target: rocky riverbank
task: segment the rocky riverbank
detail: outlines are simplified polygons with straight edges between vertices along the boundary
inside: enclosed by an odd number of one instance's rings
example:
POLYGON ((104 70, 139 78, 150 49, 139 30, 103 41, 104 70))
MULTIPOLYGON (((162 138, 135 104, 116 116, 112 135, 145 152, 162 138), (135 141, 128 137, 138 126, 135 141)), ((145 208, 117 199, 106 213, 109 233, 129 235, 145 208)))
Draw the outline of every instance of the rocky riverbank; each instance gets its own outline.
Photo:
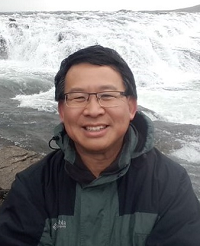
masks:
POLYGON ((34 163, 41 159, 42 155, 37 153, 33 151, 29 151, 25 149, 15 146, 8 146, 1 149, 0 150, 0 205, 1 205, 10 188, 12 183, 14 180, 16 174, 29 166, 34 163))

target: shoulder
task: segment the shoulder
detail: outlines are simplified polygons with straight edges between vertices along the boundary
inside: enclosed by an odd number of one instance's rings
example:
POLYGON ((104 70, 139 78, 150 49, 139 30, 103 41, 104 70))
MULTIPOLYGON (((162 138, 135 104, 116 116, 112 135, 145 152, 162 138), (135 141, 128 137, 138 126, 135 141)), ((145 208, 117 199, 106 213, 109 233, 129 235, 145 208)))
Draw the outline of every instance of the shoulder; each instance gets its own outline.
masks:
POLYGON ((177 192, 177 191, 183 183, 187 185, 191 186, 191 182, 189 177, 184 167, 179 164, 168 157, 155 148, 153 148, 153 149, 132 161, 133 166, 132 171, 133 173, 135 168, 138 170, 137 172, 140 178, 141 178, 151 183, 155 184, 157 187, 158 192, 170 191, 172 195, 173 194, 177 192))
POLYGON ((36 163, 31 165, 26 169, 16 174, 15 180, 12 184, 11 189, 8 195, 12 199, 17 196, 19 199, 26 200, 31 200, 33 204, 37 200, 42 200, 44 194, 49 186, 51 187, 58 183, 66 173, 64 170, 64 165, 65 163, 61 149, 56 151, 52 152, 47 155, 42 159, 36 163))
POLYGON ((63 154, 61 150, 57 150, 50 153, 45 156, 40 160, 34 164, 33 164, 24 170, 20 172, 16 175, 16 179, 25 180, 23 179, 30 180, 38 180, 38 181, 51 173, 57 171, 58 173, 59 169, 65 168, 64 167, 64 158, 63 154))
POLYGON ((132 160, 132 163, 134 167, 147 169, 151 169, 158 174, 162 175, 162 173, 167 174, 168 172, 173 173, 174 171, 176 172, 185 173, 185 168, 178 163, 174 161, 165 155, 157 149, 156 148, 152 148, 152 149, 144 154, 143 154, 137 158, 132 160))
MULTIPOLYGON (((185 168, 178 163, 172 160, 155 148, 141 156, 136 159, 138 160, 133 161, 130 170, 129 176, 132 181, 133 177, 136 183, 138 188, 139 186, 140 194, 144 194, 143 198, 143 202, 142 206, 146 206, 151 201, 155 202, 153 203, 157 208, 158 212, 164 211, 168 208, 180 200, 181 204, 185 199, 189 199, 195 203, 196 203, 196 197, 193 190, 190 178, 185 168)), ((177 207, 180 205, 174 205, 177 207)))
POLYGON ((151 153, 149 153, 150 159, 149 157, 148 165, 150 170, 152 170, 151 175, 152 173, 152 179, 157 185, 157 190, 160 197, 160 199, 165 200, 163 197, 167 198, 166 204, 167 203, 171 200, 175 199, 182 194, 186 194, 190 193, 189 197, 192 194, 193 197, 193 190, 190 178, 185 168, 178 163, 169 158, 158 150, 157 149, 153 149, 151 153))
POLYGON ((184 175, 185 176, 187 172, 186 171, 184 167, 179 163, 173 160, 162 153, 158 150, 159 149, 154 148, 151 153, 148 154, 151 156, 149 165, 153 165, 156 171, 156 173, 162 177, 165 177, 167 178, 174 177, 176 180, 179 176, 180 178, 184 175))

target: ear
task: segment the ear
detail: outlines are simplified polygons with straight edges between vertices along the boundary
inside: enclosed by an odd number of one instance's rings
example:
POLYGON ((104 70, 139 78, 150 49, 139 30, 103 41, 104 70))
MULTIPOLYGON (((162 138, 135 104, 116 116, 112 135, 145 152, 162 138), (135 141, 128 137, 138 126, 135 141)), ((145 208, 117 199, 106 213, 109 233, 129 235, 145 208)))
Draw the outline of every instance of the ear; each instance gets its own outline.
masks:
POLYGON ((64 101, 59 101, 58 104, 58 111, 61 122, 64 122, 64 110, 65 106, 64 101))
POLYGON ((133 96, 132 98, 131 96, 127 98, 128 102, 130 116, 130 120, 134 120, 133 119, 137 111, 137 101, 133 96))

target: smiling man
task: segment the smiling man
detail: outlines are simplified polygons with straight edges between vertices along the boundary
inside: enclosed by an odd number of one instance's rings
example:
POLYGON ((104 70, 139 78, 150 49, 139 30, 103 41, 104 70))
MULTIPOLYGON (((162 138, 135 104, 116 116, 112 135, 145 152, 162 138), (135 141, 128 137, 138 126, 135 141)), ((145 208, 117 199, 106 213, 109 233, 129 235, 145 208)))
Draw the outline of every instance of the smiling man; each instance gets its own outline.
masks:
POLYGON ((183 167, 169 159, 157 150, 153 145, 153 124, 143 113, 137 111, 137 96, 136 87, 133 75, 126 62, 112 49, 96 45, 79 50, 62 61, 60 69, 55 78, 55 98, 58 103, 58 109, 61 122, 55 129, 53 140, 57 143, 59 149, 47 155, 44 159, 17 175, 10 191, 0 210, 0 241, 3 246, 105 246, 200 246, 200 205, 195 195, 188 175, 183 167))
POLYGON ((61 117, 61 121, 64 122, 65 129, 69 136, 74 142, 77 152, 87 167, 96 177, 115 160, 123 144, 124 136, 128 128, 130 122, 133 118, 136 112, 137 106, 136 99, 128 95, 121 76, 119 72, 108 66, 102 65, 102 66, 84 63, 74 65, 70 68, 65 78, 65 100, 59 101, 59 112, 61 117))

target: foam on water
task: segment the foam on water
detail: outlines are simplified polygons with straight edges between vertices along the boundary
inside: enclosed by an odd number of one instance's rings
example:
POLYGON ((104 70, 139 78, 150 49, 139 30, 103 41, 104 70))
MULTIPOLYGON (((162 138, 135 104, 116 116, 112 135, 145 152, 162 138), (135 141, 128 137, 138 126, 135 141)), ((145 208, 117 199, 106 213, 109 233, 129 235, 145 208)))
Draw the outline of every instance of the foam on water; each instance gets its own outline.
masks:
MULTIPOLYGON (((20 79, 26 76, 30 77, 33 76, 37 76, 41 78, 41 85, 42 83, 42 79, 46 78, 50 78, 50 77, 55 75, 56 70, 51 67, 47 66, 43 66, 33 65, 31 62, 14 60, 0 60, 0 78, 11 78, 13 79, 13 83, 19 83, 20 79)), ((29 82, 28 80, 27 83, 29 82)))
POLYGON ((139 100, 139 104, 156 112, 161 118, 172 122, 196 124, 200 125, 200 107, 199 103, 200 93, 200 65, 199 60, 200 48, 200 14, 177 13, 155 14, 126 11, 110 12, 78 12, 54 13, 33 13, 6 15, 0 15, 0 37, 2 37, 7 41, 8 60, 0 62, 1 67, 0 72, 0 79, 9 78, 13 83, 26 86, 28 90, 22 90, 22 94, 15 97, 19 102, 19 107, 29 107, 47 111, 56 111, 56 106, 53 101, 54 95, 53 88, 53 78, 60 65, 61 60, 73 52, 83 47, 99 43, 99 44, 116 49, 125 59, 133 71, 137 84, 139 100), (9 21, 9 16, 16 19, 15 25, 9 21), (37 87, 42 86, 37 90, 32 90, 33 84, 35 82, 37 87), (33 95, 30 99, 30 91, 33 95), (45 88, 44 84, 49 84, 45 88))
POLYGON ((199 145, 199 143, 195 142, 190 142, 187 146, 187 144, 181 148, 171 153, 172 156, 175 156, 180 159, 187 160, 189 161, 187 162, 192 162, 198 164, 200 164, 200 151, 199 146, 196 145, 199 145), (196 149, 195 147, 196 146, 196 149))
POLYGON ((52 88, 48 91, 44 92, 40 92, 39 94, 25 95, 18 95, 12 99, 20 101, 20 107, 31 108, 37 109, 37 110, 41 111, 45 111, 54 113, 57 112, 57 104, 54 100, 54 88, 52 88))
POLYGON ((161 88, 163 89, 155 88, 139 88, 139 98, 138 100, 139 104, 154 111, 158 114, 166 121, 177 123, 188 124, 200 125, 200 116, 199 118, 200 112, 200 93, 198 90, 186 89, 180 88, 182 89, 177 89, 161 88))

